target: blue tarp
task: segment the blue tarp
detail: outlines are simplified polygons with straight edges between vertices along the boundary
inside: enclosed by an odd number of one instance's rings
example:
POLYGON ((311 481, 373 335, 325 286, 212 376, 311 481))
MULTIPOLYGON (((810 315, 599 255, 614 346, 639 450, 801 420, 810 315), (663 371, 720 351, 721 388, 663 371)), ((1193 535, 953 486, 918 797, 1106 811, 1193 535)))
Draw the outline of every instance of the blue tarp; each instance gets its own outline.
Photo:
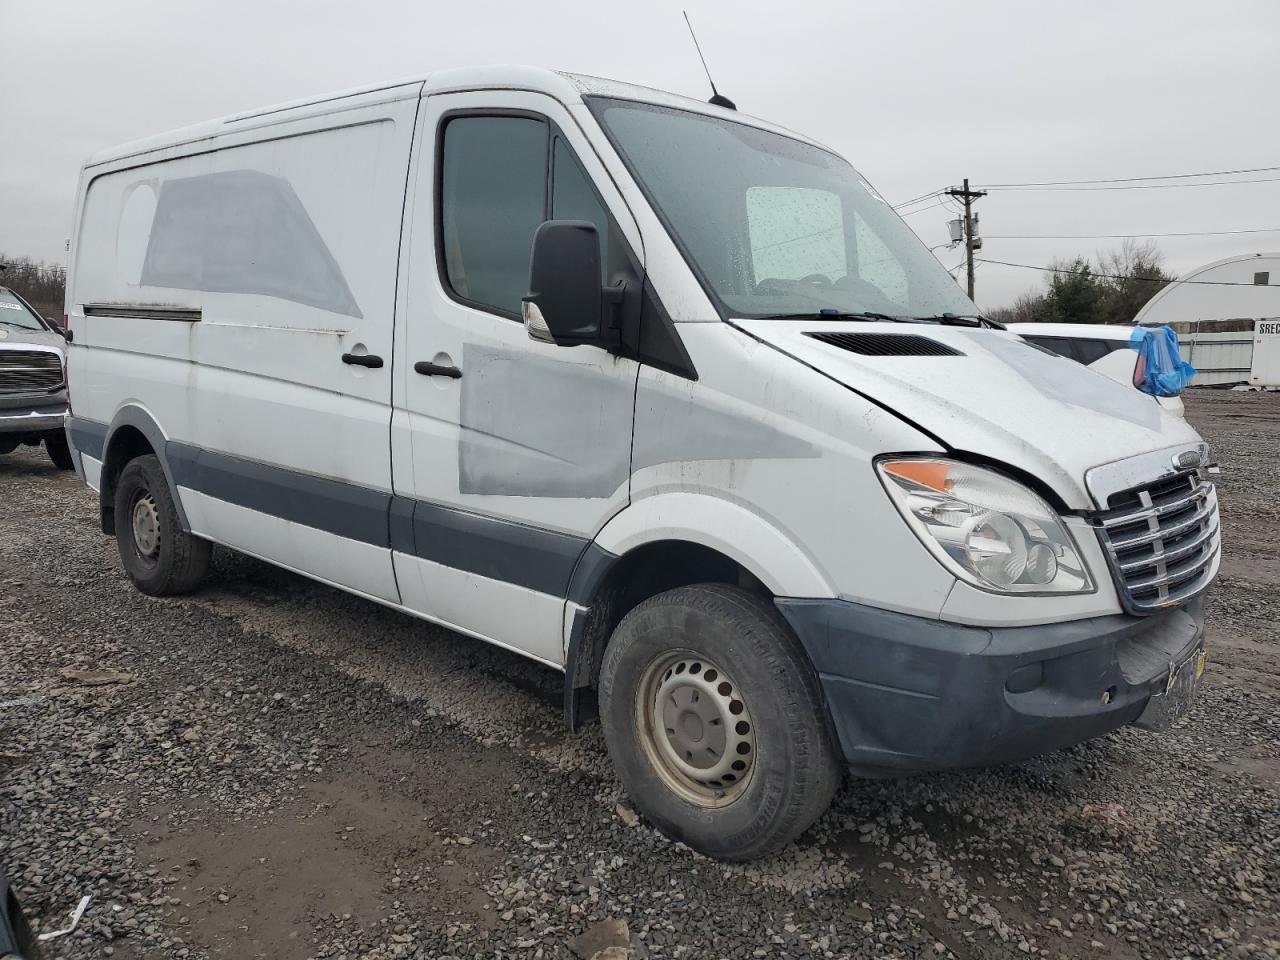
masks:
POLYGON ((1136 327, 1130 337, 1129 344, 1140 356, 1135 374, 1135 385, 1148 394, 1159 397, 1172 397, 1180 395, 1197 371, 1193 366, 1182 359, 1179 353, 1176 333, 1169 326, 1136 327))

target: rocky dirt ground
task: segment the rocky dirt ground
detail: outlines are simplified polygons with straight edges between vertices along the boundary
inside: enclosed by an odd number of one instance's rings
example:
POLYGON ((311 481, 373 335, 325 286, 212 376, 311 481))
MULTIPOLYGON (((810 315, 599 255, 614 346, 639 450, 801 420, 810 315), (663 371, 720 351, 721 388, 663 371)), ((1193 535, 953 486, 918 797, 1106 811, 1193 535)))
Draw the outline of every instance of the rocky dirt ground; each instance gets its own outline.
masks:
POLYGON ((244 558, 219 552, 212 581, 193 598, 148 600, 125 584, 113 542, 98 533, 94 496, 33 451, 0 458, 0 859, 43 930, 60 925, 83 894, 94 898, 77 932, 48 944, 51 958, 270 958, 603 957, 1192 957, 1280 956, 1280 500, 1280 396, 1197 393, 1188 408, 1220 460, 1226 556, 1211 610, 1210 672, 1188 722, 1163 736, 1128 729, 1080 747, 1002 769, 846 784, 829 815, 780 858, 746 867, 709 862, 637 821, 611 772, 598 727, 576 737, 562 731, 558 676, 525 660, 244 558))

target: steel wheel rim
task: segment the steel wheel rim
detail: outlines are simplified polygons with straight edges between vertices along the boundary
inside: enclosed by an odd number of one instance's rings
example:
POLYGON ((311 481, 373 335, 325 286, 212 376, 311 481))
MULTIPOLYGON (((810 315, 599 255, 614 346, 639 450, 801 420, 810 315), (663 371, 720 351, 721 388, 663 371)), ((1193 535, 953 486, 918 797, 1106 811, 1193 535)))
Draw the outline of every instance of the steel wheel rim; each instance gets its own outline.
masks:
POLYGON ((737 800, 746 790, 756 765, 756 728, 746 701, 733 679, 711 660, 691 650, 676 650, 657 657, 644 669, 636 701, 636 724, 644 753, 666 786, 685 801, 708 810, 725 807, 737 800))
POLYGON ((159 511, 154 499, 149 492, 143 491, 135 498, 131 512, 131 527, 135 549, 141 558, 153 563, 159 555, 161 538, 159 511))

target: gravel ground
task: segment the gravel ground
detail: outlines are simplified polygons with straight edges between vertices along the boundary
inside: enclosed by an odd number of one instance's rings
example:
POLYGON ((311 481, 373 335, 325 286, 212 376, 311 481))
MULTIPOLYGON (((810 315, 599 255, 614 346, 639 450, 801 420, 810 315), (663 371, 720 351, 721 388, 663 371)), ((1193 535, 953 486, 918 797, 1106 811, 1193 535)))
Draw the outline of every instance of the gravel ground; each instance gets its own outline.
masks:
POLYGON ((1189 413, 1220 459, 1226 557, 1211 610, 1210 673, 1189 719, 1158 737, 1132 728, 1070 750, 1000 769, 845 785, 830 813, 785 855, 759 865, 726 867, 698 856, 637 821, 611 772, 598 727, 574 738, 561 729, 559 676, 530 662, 242 557, 218 552, 213 579, 193 598, 149 600, 126 585, 112 541, 98 534, 94 496, 33 452, 0 458, 0 858, 42 930, 60 926, 82 894, 95 897, 76 933, 48 944, 51 958, 277 958, 598 957, 1115 957, 1280 956, 1280 675, 1277 659, 1280 570, 1280 396, 1205 392, 1190 398, 1189 413))

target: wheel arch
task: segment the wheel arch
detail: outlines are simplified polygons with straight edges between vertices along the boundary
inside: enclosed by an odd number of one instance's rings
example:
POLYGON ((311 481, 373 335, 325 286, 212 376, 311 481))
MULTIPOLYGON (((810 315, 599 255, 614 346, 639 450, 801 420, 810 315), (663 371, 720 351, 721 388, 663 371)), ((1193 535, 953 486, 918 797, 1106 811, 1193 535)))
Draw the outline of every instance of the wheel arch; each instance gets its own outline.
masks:
POLYGON ((99 487, 101 524, 104 534, 115 535, 114 501, 119 477, 125 466, 136 457, 152 454, 158 458, 163 471, 183 530, 189 532, 191 528, 178 493, 166 454, 167 438, 151 414, 140 406, 131 405, 120 408, 111 422, 103 446, 103 462, 99 487))
POLYGON ((817 568, 785 534, 763 518, 740 505, 704 495, 671 494, 642 502, 615 516, 583 553, 571 579, 566 613, 565 714, 570 731, 578 729, 594 707, 594 694, 604 650, 619 622, 635 606, 658 593, 695 583, 716 582, 738 585, 773 600, 781 596, 833 597, 832 589, 817 568), (683 521, 697 519, 697 525, 683 521))

